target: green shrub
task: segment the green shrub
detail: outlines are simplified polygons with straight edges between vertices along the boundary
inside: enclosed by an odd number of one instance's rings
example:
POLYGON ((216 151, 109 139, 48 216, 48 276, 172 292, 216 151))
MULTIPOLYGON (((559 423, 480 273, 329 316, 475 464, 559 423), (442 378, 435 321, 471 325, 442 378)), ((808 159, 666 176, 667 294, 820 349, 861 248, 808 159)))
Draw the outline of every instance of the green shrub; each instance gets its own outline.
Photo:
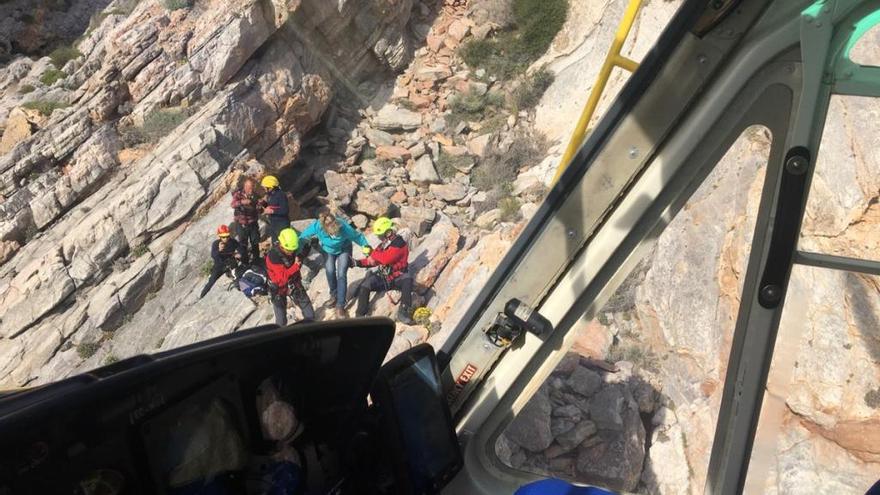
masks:
POLYGON ((51 115, 54 110, 68 107, 69 105, 62 102, 51 100, 35 100, 23 104, 22 107, 39 111, 42 115, 47 116, 51 115))
POLYGON ((503 197, 498 201, 499 215, 500 221, 505 222, 516 220, 519 215, 520 205, 521 207, 520 201, 514 197, 503 197))
POLYGON ((146 143, 155 143, 163 137, 169 134, 189 117, 187 112, 181 109, 154 109, 144 117, 143 125, 120 129, 120 133, 124 144, 129 147, 146 143))
POLYGON ((66 77, 68 75, 62 71, 57 69, 49 68, 41 75, 40 80, 44 85, 49 86, 53 85, 57 81, 66 77))
POLYGON ((406 98, 401 98, 395 101, 398 106, 406 109, 412 111, 417 111, 418 109, 415 103, 410 100, 406 98))
POLYGON ((61 46, 53 50, 49 55, 52 63, 56 68, 61 69, 69 61, 81 56, 82 54, 79 50, 71 46, 61 46))
POLYGON ((97 342, 81 342, 76 348, 78 356, 82 359, 87 359, 94 355, 98 350, 100 348, 100 344, 97 342))
POLYGON ((534 60, 538 58, 546 52, 556 35, 564 25, 568 10, 568 0, 513 0, 513 13, 517 29, 520 34, 517 46, 524 54, 534 60))
POLYGON ((495 116, 503 106, 504 102, 504 97, 499 93, 492 91, 487 92, 481 95, 471 89, 466 92, 456 94, 449 98, 449 108, 450 112, 446 117, 448 124, 453 126, 463 121, 476 121, 495 116))
POLYGON ((475 68, 483 68, 489 73, 502 80, 510 78, 522 72, 533 62, 546 52, 556 35, 564 24, 568 9, 568 0, 513 0, 513 13, 514 21, 511 29, 499 33, 492 38, 480 40, 472 40, 462 45, 459 54, 468 66, 475 68))
POLYGON ((33 92, 36 88, 32 85, 28 84, 24 84, 19 87, 19 93, 22 94, 27 94, 33 92))
POLYGON ((473 164, 473 158, 467 155, 452 155, 441 151, 435 166, 435 169, 442 178, 446 179, 454 177, 460 168, 466 168, 473 164))
POLYGON ((376 152, 375 148, 371 146, 368 146, 364 148, 361 154, 361 159, 364 160, 368 160, 375 159, 376 157, 376 152))
POLYGON ((206 263, 202 265, 201 270, 202 275, 205 277, 211 276, 210 275, 213 270, 213 262, 211 261, 207 261, 206 263))
POLYGON ((164 0, 164 4, 167 10, 172 11, 191 7, 190 0, 164 0))
POLYGON ((544 158, 548 146, 545 136, 535 131, 518 130, 512 137, 512 143, 506 152, 494 147, 489 149, 479 165, 474 169, 471 175, 471 184, 484 191, 490 191, 503 185, 512 183, 516 179, 520 168, 526 165, 536 165, 538 161, 544 158))
POLYGON ((554 74, 543 67, 524 79, 514 92, 513 97, 514 103, 517 110, 521 110, 533 108, 540 100, 544 93, 554 81, 554 74))
POLYGON ((112 354, 108 354, 105 358, 103 362, 104 365, 110 365, 115 363, 119 361, 118 357, 112 354))
POLYGON ((145 254, 149 251, 148 247, 144 244, 142 244, 132 249, 131 253, 135 258, 139 258, 145 254))

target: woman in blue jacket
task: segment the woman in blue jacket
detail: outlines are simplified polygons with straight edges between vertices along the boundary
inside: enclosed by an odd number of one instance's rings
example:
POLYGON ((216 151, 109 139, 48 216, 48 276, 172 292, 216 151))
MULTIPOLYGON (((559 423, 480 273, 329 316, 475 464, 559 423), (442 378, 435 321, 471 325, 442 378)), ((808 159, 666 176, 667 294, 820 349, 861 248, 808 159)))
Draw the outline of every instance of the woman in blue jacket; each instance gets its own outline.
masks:
POLYGON ((336 313, 339 318, 347 317, 344 307, 346 302, 347 284, 347 271, 352 262, 352 243, 356 243, 361 246, 365 254, 369 254, 371 249, 367 240, 364 235, 356 230, 344 219, 328 213, 322 213, 317 220, 307 227, 299 236, 300 241, 308 241, 313 238, 317 238, 325 257, 325 270, 329 286, 330 298, 325 307, 329 308, 336 307, 336 313))

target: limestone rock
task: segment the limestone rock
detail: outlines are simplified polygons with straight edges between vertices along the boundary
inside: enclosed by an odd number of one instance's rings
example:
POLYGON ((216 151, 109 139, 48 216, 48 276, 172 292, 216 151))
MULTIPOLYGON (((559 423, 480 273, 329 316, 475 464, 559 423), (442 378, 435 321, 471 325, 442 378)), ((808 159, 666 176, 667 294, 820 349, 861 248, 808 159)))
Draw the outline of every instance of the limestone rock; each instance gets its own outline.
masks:
POLYGON ((386 215, 391 207, 391 202, 389 198, 379 193, 367 191, 360 189, 355 195, 353 203, 354 210, 374 218, 386 215))
POLYGON ((394 144, 394 139, 392 135, 379 129, 367 128, 365 132, 366 137, 369 141, 374 147, 383 146, 390 146, 394 144))
POLYGON ((391 105, 387 105, 380 109, 373 121, 375 127, 381 130, 387 131, 404 130, 413 130, 418 128, 422 122, 420 114, 409 110, 391 105))
POLYGON ((446 266, 449 261, 458 251, 458 245, 460 237, 460 231, 448 217, 441 216, 429 233, 415 249, 410 252, 409 272, 414 275, 417 286, 427 288, 432 286, 440 273, 446 266))
POLYGON ((550 420, 551 406, 547 392, 541 388, 516 416, 506 434, 510 440, 524 449, 533 452, 538 452, 548 448, 553 440, 550 428, 550 420))
POLYGON ((467 188, 462 184, 455 182, 444 184, 432 184, 430 187, 430 191, 437 197, 447 202, 455 202, 463 199, 467 194, 467 188))
POLYGON ((437 215, 436 211, 430 208, 409 206, 401 206, 400 211, 401 221, 408 227, 418 236, 424 235, 432 225, 437 215))
POLYGON ((328 194, 328 198, 340 207, 347 207, 351 202, 352 197, 358 188, 358 182, 356 176, 349 174, 341 174, 331 170, 324 173, 324 178, 328 194))
POLYGON ((441 182, 439 175, 435 169, 432 161, 430 155, 426 154, 416 160, 412 170, 410 173, 410 179, 417 184, 436 184, 441 182))

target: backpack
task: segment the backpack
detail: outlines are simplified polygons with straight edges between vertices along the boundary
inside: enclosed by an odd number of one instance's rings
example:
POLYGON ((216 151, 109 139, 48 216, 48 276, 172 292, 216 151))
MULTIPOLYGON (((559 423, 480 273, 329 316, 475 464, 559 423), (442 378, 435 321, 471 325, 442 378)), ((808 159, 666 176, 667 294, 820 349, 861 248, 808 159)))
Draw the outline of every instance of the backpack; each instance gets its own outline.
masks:
POLYGON ((244 295, 249 298, 256 296, 268 294, 268 287, 267 289, 268 280, 267 276, 258 268, 254 267, 245 271, 239 279, 239 288, 244 295))

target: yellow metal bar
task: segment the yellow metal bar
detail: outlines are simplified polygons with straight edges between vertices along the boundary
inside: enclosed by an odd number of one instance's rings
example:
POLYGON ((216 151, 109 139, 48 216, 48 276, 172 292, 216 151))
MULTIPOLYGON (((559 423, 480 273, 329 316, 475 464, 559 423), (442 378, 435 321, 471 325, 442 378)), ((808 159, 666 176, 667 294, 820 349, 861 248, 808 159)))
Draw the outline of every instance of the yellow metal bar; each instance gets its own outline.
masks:
POLYGON ((555 183, 567 167, 583 142, 590 121, 595 111, 612 71, 615 66, 633 72, 637 69, 638 63, 619 54, 637 16, 643 0, 630 0, 605 60, 598 74, 596 83, 592 89, 587 102, 579 119, 570 141, 561 159, 553 181, 555 183))

